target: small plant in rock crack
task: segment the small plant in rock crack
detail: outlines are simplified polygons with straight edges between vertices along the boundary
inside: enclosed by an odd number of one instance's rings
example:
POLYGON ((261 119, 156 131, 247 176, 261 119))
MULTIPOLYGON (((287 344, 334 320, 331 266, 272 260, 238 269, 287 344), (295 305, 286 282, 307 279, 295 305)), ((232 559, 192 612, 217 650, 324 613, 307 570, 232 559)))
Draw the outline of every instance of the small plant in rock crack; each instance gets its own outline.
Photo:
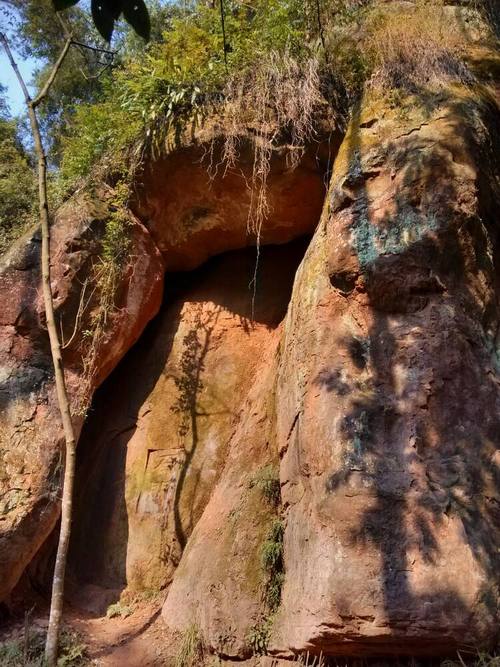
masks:
POLYGON ((268 503, 273 506, 278 506, 280 501, 281 492, 278 468, 271 464, 270 464, 264 467, 257 472, 250 482, 250 486, 258 488, 268 503))
POLYGON ((203 663, 204 655, 202 639, 201 634, 196 624, 193 623, 184 631, 178 653, 175 662, 175 667, 196 667, 203 663))
POLYGON ((252 649, 254 655, 266 655, 270 636, 273 619, 272 617, 265 619, 263 619, 250 628, 247 638, 248 643, 252 649))
POLYGON ((282 519, 276 518, 271 525, 266 539, 261 548, 261 562, 263 569, 266 574, 266 579, 264 589, 264 601, 272 613, 279 607, 281 599, 281 592, 285 575, 284 571, 283 550, 284 526, 282 519))

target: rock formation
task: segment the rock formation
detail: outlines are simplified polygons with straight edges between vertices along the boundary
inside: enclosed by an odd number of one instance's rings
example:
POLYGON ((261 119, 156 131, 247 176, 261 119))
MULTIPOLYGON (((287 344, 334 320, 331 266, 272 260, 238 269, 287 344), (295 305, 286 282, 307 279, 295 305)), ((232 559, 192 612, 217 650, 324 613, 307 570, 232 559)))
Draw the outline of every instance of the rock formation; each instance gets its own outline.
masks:
MULTIPOLYGON (((40 243, 37 230, 22 238, 2 259, 0 268, 1 354, 1 378, 0 469, 2 525, 0 535, 0 599, 5 598, 57 522, 59 507, 58 495, 62 438, 52 378, 48 341, 43 321, 43 306, 38 290, 40 243)), ((249 197, 247 184, 251 165, 243 156, 240 170, 227 176, 231 185, 231 198, 224 191, 225 174, 211 175, 201 161, 209 145, 201 142, 195 149, 179 149, 187 178, 178 178, 176 159, 157 162, 156 176, 137 188, 141 195, 134 205, 143 222, 130 211, 128 220, 129 260, 122 268, 116 287, 116 302, 96 349, 90 393, 106 378, 160 308, 165 270, 194 268, 210 256, 224 250, 254 244, 256 238, 247 229, 249 197), (239 200, 239 205, 229 208, 229 202, 239 200), (166 225, 165 210, 172 215, 166 225), (224 233, 233 224, 233 233, 224 233), (163 196, 164 206, 157 200, 163 196)), ((52 233, 52 281, 57 315, 61 321, 68 386, 72 397, 77 431, 81 429, 80 392, 84 374, 82 355, 96 303, 87 295, 94 293, 94 268, 98 265, 106 223, 116 207, 113 190, 103 187, 98 192, 79 192, 58 213, 52 233)), ((312 147, 296 170, 287 169, 282 148, 273 157, 270 178, 270 197, 275 213, 262 227, 262 242, 289 241, 313 231, 319 217, 323 199, 325 166, 317 147, 312 147)), ((208 305, 207 313, 197 313, 194 306, 179 334, 177 361, 182 361, 182 336, 192 330, 197 317, 217 318, 208 305)), ((175 433, 179 422, 184 421, 184 402, 189 400, 189 388, 185 388, 185 399, 173 397, 164 417, 169 416, 176 400, 181 401, 180 418, 171 422, 171 433, 175 433)), ((264 316, 272 322, 285 306, 276 296, 276 302, 264 316)), ((277 290, 281 281, 290 285, 294 272, 277 277, 277 290)), ((252 300, 249 292, 238 298, 252 300)), ((250 368, 242 367, 241 373, 247 375, 250 368)), ((254 278, 246 272, 247 284, 254 278)), ((244 316, 251 318, 251 307, 244 316)))
MULTIPOLYGON (((479 86, 473 90, 452 85, 431 96, 417 90, 395 108, 369 87, 354 112, 335 161, 326 199, 323 184, 327 165, 312 145, 295 171, 288 170, 281 149, 275 149, 269 186, 272 211, 263 230, 254 294, 252 288, 255 238, 248 234, 248 165, 243 158, 242 172, 210 176, 200 161, 205 147, 186 147, 146 168, 130 217, 132 262, 123 267, 116 306, 97 354, 96 393, 80 441, 76 524, 70 562, 76 600, 99 613, 125 590, 165 589, 165 636, 179 639, 194 627, 206 649, 228 659, 246 659, 260 649, 285 660, 301 653, 366 656, 446 654, 464 646, 490 647, 497 641, 500 529, 500 366, 499 347, 500 241, 497 220, 500 197, 500 114, 493 87, 479 86), (263 548, 273 538, 278 572, 263 568, 263 548), (269 584, 278 585, 278 604, 270 603, 269 584), (98 587, 101 603, 89 599, 98 587)), ((36 233, 18 244, 0 264, 0 598, 6 598, 57 521, 61 439, 38 289, 38 239, 36 233)), ((85 280, 99 252, 99 235, 111 205, 105 191, 91 201, 81 193, 58 214, 53 233, 53 283, 66 340, 70 340, 85 280)), ((83 372, 78 358, 81 330, 65 351, 69 384, 75 398, 83 372)))
POLYGON ((440 654, 464 645, 487 645, 495 641, 498 619, 498 454, 499 408, 497 347, 497 234, 494 205, 500 193, 494 155, 499 137, 496 105, 489 97, 474 101, 467 91, 457 92, 433 110, 415 109, 408 120, 369 97, 353 120, 337 158, 323 216, 297 274, 271 380, 260 374, 254 385, 251 410, 245 411, 230 446, 233 456, 191 538, 168 593, 163 613, 167 626, 181 632, 195 622, 211 649, 229 655, 245 657, 252 626, 265 630, 266 615, 250 587, 262 544, 262 502, 253 508, 248 483, 258 459, 262 467, 279 455, 284 537, 284 585, 281 605, 269 632, 270 651, 285 656, 307 651, 337 655, 440 654), (238 545, 244 535, 248 546, 243 557, 238 545), (213 555, 213 567, 202 559, 207 551, 213 555), (231 562, 230 574, 216 565, 231 562), (258 452, 259 444, 271 446, 269 452, 258 452))

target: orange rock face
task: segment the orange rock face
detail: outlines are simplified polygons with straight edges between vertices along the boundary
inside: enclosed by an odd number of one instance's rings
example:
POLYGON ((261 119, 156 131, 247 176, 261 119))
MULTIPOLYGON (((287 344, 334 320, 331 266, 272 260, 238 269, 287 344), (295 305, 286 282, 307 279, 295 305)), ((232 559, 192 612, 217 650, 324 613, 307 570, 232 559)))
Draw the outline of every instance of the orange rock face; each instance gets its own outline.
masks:
MULTIPOLYGON (((0 513, 0 600, 8 594, 33 556, 52 530, 59 516, 58 492, 61 468, 60 460, 63 437, 53 382, 48 336, 44 325, 39 266, 40 238, 37 232, 28 235, 3 257, 0 266, 0 513)), ((106 209, 104 201, 97 206, 83 199, 68 204, 59 214, 52 235, 52 282, 56 311, 67 342, 71 338, 85 278, 90 276, 92 263, 97 262, 106 209)), ((119 281, 120 298, 118 309, 109 316, 108 329, 97 350, 97 373, 93 380, 94 387, 109 372, 140 335, 146 323, 158 311, 163 287, 163 261, 145 228, 136 219, 130 219, 131 244, 142 257, 141 272, 131 272, 126 265, 119 281)), ((81 328, 65 352, 67 386, 75 408, 82 379, 80 346, 83 332, 81 328)), ((76 413, 74 417, 75 429, 79 432, 83 418, 76 413)))
MULTIPOLYGON (((24 237, 0 262, 0 515, 0 600, 5 598, 55 525, 59 514, 60 455, 63 442, 51 371, 51 362, 40 291, 39 261, 40 241, 37 233, 24 237)), ((203 147, 185 149, 158 164, 150 171, 136 208, 143 222, 130 213, 127 221, 128 255, 115 286, 115 302, 94 352, 94 371, 89 388, 90 394, 106 378, 160 308, 165 269, 190 269, 216 253, 253 244, 256 238, 247 231, 248 187, 244 172, 228 174, 226 194, 220 176, 212 181, 199 161, 203 147), (199 207, 214 212, 215 218, 193 214, 199 207)), ((72 400, 76 429, 79 433, 83 421, 78 409, 84 374, 82 360, 93 315, 98 305, 93 277, 100 261, 101 243, 108 219, 114 214, 113 192, 103 186, 99 192, 78 194, 59 211, 52 230, 52 287, 63 339, 66 380, 72 400)), ((312 158, 312 148, 296 171, 287 169, 278 149, 272 159, 268 197, 274 211, 262 228, 262 243, 285 242, 312 231, 318 221, 323 199, 323 163, 312 158)), ((169 424, 169 433, 144 465, 143 456, 148 446, 141 439, 146 431, 162 431, 151 417, 142 422, 130 449, 137 477, 130 501, 146 514, 164 492, 178 494, 176 475, 183 476, 180 452, 186 444, 179 441, 179 416, 175 417, 175 402, 189 399, 189 388, 181 387, 187 396, 184 400, 175 393, 175 372, 151 400, 162 401, 163 392, 169 394, 162 424, 169 424), (168 470, 172 461, 174 481, 157 483, 168 470), (147 466, 145 476, 138 471, 141 465, 147 466)), ((181 322, 170 367, 189 362, 182 349, 184 337, 196 329, 196 318, 200 318, 200 326, 209 327, 221 317, 225 299, 220 295, 220 309, 208 305, 199 311, 196 303, 175 317, 181 322)), ((243 359, 231 361, 228 350, 223 359, 212 361, 213 366, 236 364, 232 372, 247 382, 253 373, 252 348, 256 356, 260 343, 255 331, 249 352, 236 338, 233 346, 243 359)), ((165 561, 165 573, 180 555, 174 528, 168 538, 173 555, 165 561)), ((191 509, 191 496, 185 496, 182 513, 198 515, 206 498, 201 491, 196 511, 191 509)), ((147 569, 142 553, 149 550, 144 536, 142 545, 130 560, 147 569)), ((226 435, 219 434, 211 444, 223 458, 226 435)), ((126 574, 131 586, 147 580, 139 571, 126 574)), ((249 284, 253 277, 233 266, 234 277, 241 282, 241 274, 249 284)), ((216 461, 204 494, 208 493, 219 465, 216 461)), ((229 331, 243 331, 237 315, 229 331)), ((165 560, 162 543, 153 558, 165 560)), ((277 297, 275 308, 283 315, 283 302, 277 297)), ((243 391, 234 378, 231 392, 243 391)), ((160 585, 153 567, 150 580, 160 585)), ((264 317, 276 320, 276 314, 268 310, 264 317)), ((192 519, 179 531, 192 530, 192 519)), ((233 276, 228 273, 223 279, 232 284, 233 276)), ((289 284, 292 276, 285 271, 284 279, 289 284)), ((188 418, 182 429, 192 429, 188 418)), ((279 290, 281 276, 277 276, 276 285, 279 290)), ((223 431, 229 428, 228 414, 223 431)), ((241 298, 249 299, 247 288, 241 298)))
POLYGON ((164 308, 138 344, 99 391, 79 444, 79 496, 71 565, 81 598, 81 584, 91 584, 107 590, 102 599, 128 591, 159 590, 170 582, 189 538, 205 507, 225 465, 229 443, 256 374, 261 372, 262 357, 275 337, 275 329, 284 317, 290 296, 293 277, 305 247, 302 241, 287 246, 263 248, 259 262, 258 283, 252 320, 252 290, 248 288, 255 271, 255 250, 234 252, 217 257, 191 275, 167 274, 164 308))
MULTIPOLYGON (((256 244, 256 236, 249 218, 258 194, 252 188, 253 152, 248 143, 242 142, 241 156, 235 167, 225 168, 224 164, 218 164, 220 148, 215 147, 211 166, 206 152, 211 148, 206 146, 185 148, 153 163, 146 169, 138 196, 137 211, 166 259, 168 271, 194 269, 207 259, 219 253, 256 244)), ((266 191, 267 218, 261 226, 261 244, 282 244, 312 232, 317 224, 324 199, 325 188, 324 174, 328 167, 329 154, 324 145, 316 144, 308 148, 296 168, 292 169, 287 163, 286 149, 272 151, 266 191)), ((337 135, 333 135, 332 146, 337 139, 337 135)))
POLYGON ((375 123, 353 123, 338 157, 329 197, 329 209, 298 274, 283 338, 277 395, 277 443, 281 458, 282 499, 286 508, 285 557, 286 575, 279 615, 274 626, 273 648, 364 655, 400 653, 437 655, 461 646, 494 643, 498 625, 499 482, 497 465, 500 419, 497 347, 498 257, 495 202, 499 193, 489 146, 482 143, 495 109, 459 96, 426 118, 404 123, 390 114, 381 114, 375 123))
MULTIPOLYGON (((488 647, 495 643, 498 633, 500 368, 498 330, 499 244, 496 220, 500 199, 498 106, 486 95, 453 89, 442 94, 431 108, 424 97, 405 114, 388 108, 371 90, 354 116, 336 160, 325 206, 321 192, 321 169, 315 172, 308 153, 296 173, 286 172, 277 154, 269 192, 273 207, 262 239, 283 244, 317 227, 307 250, 294 243, 261 251, 253 322, 250 311, 254 256, 243 251, 223 255, 184 275, 169 273, 161 313, 97 394, 80 443, 78 511, 70 567, 85 606, 100 612, 123 591, 168 589, 162 614, 167 640, 195 631, 208 651, 240 661, 263 649, 282 660, 301 653, 362 656, 439 655, 467 646, 488 647)), ((36 252, 33 243, 3 270, 3 395, 6 401, 1 454, 9 467, 1 483, 9 492, 0 552, 3 593, 7 593, 57 518, 57 502, 49 495, 60 437, 52 394, 47 348, 36 307, 36 252)), ((241 173, 211 180, 202 175, 193 149, 185 149, 147 171, 136 207, 134 247, 145 266, 124 274, 130 306, 115 317, 99 359, 105 377, 159 307, 163 269, 194 269, 215 253, 248 245, 246 225, 249 202, 241 173)), ((56 236, 58 299, 75 307, 69 296, 93 250, 66 261, 83 246, 56 236)), ((76 386, 79 376, 76 351, 68 349, 70 386, 76 386)))
POLYGON ((500 530, 498 460, 500 405, 497 350, 498 257, 495 202, 499 202, 498 176, 490 142, 498 142, 492 101, 477 102, 460 95, 434 112, 403 121, 395 113, 381 111, 374 120, 372 104, 354 120, 336 161, 326 210, 297 274, 274 365, 266 360, 229 446, 228 465, 187 546, 168 593, 162 616, 171 632, 183 632, 194 624, 211 650, 239 659, 250 655, 257 635, 274 655, 286 657, 306 652, 331 655, 440 655, 468 645, 494 645, 498 626, 498 555, 500 530), (269 518, 261 500, 250 493, 252 474, 280 457, 281 519, 284 524, 284 581, 280 607, 269 625, 270 610, 261 602, 266 583, 260 561, 269 518))

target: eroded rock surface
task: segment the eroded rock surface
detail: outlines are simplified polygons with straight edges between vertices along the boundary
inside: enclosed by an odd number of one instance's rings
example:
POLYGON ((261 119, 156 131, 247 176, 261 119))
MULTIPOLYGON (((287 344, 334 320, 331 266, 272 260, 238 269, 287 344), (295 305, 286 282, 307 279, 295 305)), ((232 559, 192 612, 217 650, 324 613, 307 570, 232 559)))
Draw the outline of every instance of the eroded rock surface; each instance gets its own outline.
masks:
POLYGON ((300 241, 288 245, 263 249, 259 262, 259 276, 252 321, 252 290, 248 287, 255 271, 255 250, 225 253, 191 275, 167 274, 164 309, 139 343, 99 392, 80 441, 78 503, 71 568, 78 583, 77 594, 82 599, 81 584, 98 585, 109 591, 102 599, 116 598, 126 588, 130 591, 154 591, 165 587, 171 580, 183 550, 219 478, 227 456, 230 441, 254 378, 262 373, 262 357, 287 309, 295 270, 304 252, 305 242, 300 241))
POLYGON ((337 160, 326 213, 297 277, 285 330, 277 393, 277 437, 281 458, 281 481, 287 520, 285 547, 286 578, 279 618, 275 625, 275 647, 373 655, 378 652, 437 653, 465 644, 475 645, 494 641, 498 626, 499 468, 500 402, 497 353, 498 309, 498 233, 496 203, 500 193, 491 151, 498 147, 497 109, 490 100, 474 101, 465 93, 443 103, 440 108, 404 123, 394 115, 386 112, 375 118, 368 107, 354 120, 337 160))
MULTIPOLYGON (((142 220, 129 211, 126 215, 127 256, 116 280, 114 303, 106 317, 103 332, 94 348, 90 384, 82 360, 88 348, 88 335, 99 301, 95 283, 107 221, 116 213, 116 194, 107 186, 78 193, 59 211, 52 229, 52 283, 57 314, 63 335, 65 367, 77 434, 82 426, 81 399, 82 385, 90 396, 140 336, 145 327, 160 308, 165 270, 192 268, 218 252, 255 244, 255 236, 247 227, 249 205, 248 184, 244 170, 227 174, 228 192, 224 192, 224 180, 221 174, 211 180, 200 158, 211 147, 195 142, 195 147, 185 148, 158 164, 140 193, 135 207, 142 220), (200 209, 211 213, 198 216, 200 209)), ((43 320, 39 270, 40 240, 36 231, 22 239, 0 261, 0 511, 0 601, 7 596, 58 520, 62 433, 54 391, 48 338, 43 320)), ((325 163, 315 155, 321 149, 316 145, 307 152, 297 170, 288 169, 282 149, 276 148, 269 177, 269 199, 273 211, 262 227, 262 243, 289 241, 315 229, 320 215, 323 197, 325 163)), ((183 325, 187 331, 194 325, 195 307, 183 325)), ((170 426, 170 434, 179 429, 175 419, 170 426)), ((163 457, 153 453, 150 465, 163 457)), ((210 320, 215 314, 201 313, 210 320)))
POLYGON ((282 600, 268 639, 271 652, 284 656, 308 651, 336 655, 441 654, 465 645, 493 645, 498 628, 499 462, 500 404, 498 368, 498 239, 496 208, 500 193, 494 153, 498 148, 498 110, 490 97, 474 101, 468 93, 456 92, 433 109, 414 108, 409 118, 385 108, 368 94, 348 133, 336 161, 327 209, 300 267, 281 340, 273 393, 263 379, 233 438, 222 479, 195 530, 175 574, 162 615, 168 627, 181 633, 194 623, 211 649, 236 658, 251 655, 254 632, 267 633, 270 611, 240 583, 252 581, 265 534, 261 503, 249 503, 247 475, 280 455, 285 577, 282 600), (247 460, 247 433, 255 448, 267 441, 272 446, 247 460), (231 577, 225 577, 227 556, 222 544, 230 544, 231 577), (247 552, 238 549, 239 535, 249 535, 247 552), (214 556, 214 566, 202 560, 206 547, 214 556))
MULTIPOLYGON (((147 167, 138 194, 137 210, 166 259, 168 271, 193 269, 220 252, 255 245, 256 239, 254 224, 258 224, 256 208, 259 184, 253 177, 254 153, 248 139, 242 138, 239 143, 240 154, 236 164, 229 167, 223 162, 220 142, 189 147, 171 154, 147 167)), ((278 148, 271 153, 265 200, 268 215, 260 230, 260 243, 265 244, 281 244, 311 233, 316 226, 324 200, 325 186, 324 176, 338 139, 338 133, 333 133, 322 142, 309 146, 296 167, 291 169, 290 158, 285 147, 278 148)))
MULTIPOLYGON (((43 319, 44 312, 40 283, 40 238, 37 231, 20 240, 0 261, 0 599, 5 598, 54 526, 59 515, 59 491, 63 437, 55 392, 48 337, 43 319)), ((90 277, 92 264, 98 260, 100 241, 108 211, 105 192, 99 204, 81 196, 60 211, 52 235, 52 282, 57 318, 61 323, 66 341, 70 341, 81 298, 84 279, 90 277)), ((129 265, 124 267, 118 282, 117 310, 110 315, 106 335, 102 337, 96 351, 97 371, 91 383, 95 386, 109 372, 140 335, 145 325, 159 308, 163 286, 163 260, 146 230, 138 220, 129 218, 131 247, 141 258, 141 271, 131 271, 129 265)), ((66 380, 75 411, 74 422, 77 434, 81 428, 82 418, 77 411, 82 380, 81 351, 83 327, 64 352, 66 380)))

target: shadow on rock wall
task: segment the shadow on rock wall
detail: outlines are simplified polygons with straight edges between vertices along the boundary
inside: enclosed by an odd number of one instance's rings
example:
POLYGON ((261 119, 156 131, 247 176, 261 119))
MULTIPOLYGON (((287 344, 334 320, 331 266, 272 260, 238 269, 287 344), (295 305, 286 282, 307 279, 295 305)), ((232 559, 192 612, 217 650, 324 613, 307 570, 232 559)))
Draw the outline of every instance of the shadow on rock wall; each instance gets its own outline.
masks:
MULTIPOLYGON (((432 145, 417 131, 388 144, 383 156, 383 170, 404 175, 384 213, 384 193, 379 191, 376 209, 367 182, 381 173, 376 164, 368 174, 360 135, 356 129, 349 135, 349 176, 343 184, 343 199, 332 198, 333 211, 352 205, 351 237, 359 262, 359 274, 331 274, 331 285, 352 300, 357 291, 366 292, 373 317, 367 335, 343 341, 353 364, 364 378, 354 387, 339 368, 324 368, 314 381, 324 391, 342 398, 354 394, 349 412, 343 416, 341 430, 350 447, 342 468, 329 478, 325 492, 335 495, 357 475, 374 492, 374 500, 352 532, 353 542, 375 545, 381 554, 380 574, 385 615, 392 635, 405 637, 404 653, 425 651, 421 637, 428 638, 430 652, 473 637, 494 645, 498 616, 498 590, 500 516, 498 451, 500 427, 499 358, 499 244, 496 210, 500 197, 495 147, 500 146, 498 111, 494 103, 450 100, 444 94, 436 101, 447 108, 448 140, 432 145), (451 523, 455 517, 463 528, 461 539, 466 541, 484 579, 484 588, 474 601, 476 608, 437 578, 432 588, 416 592, 410 578, 417 552, 425 565, 436 565, 444 557, 458 580, 472 576, 467 564, 453 560, 454 553, 442 554, 442 534, 453 542, 451 523), (475 159, 480 171, 475 192, 467 191, 466 181, 473 166, 467 155, 475 159), (485 151, 484 129, 476 103, 481 105, 494 140, 485 151)), ((431 99, 424 90, 418 92, 421 100, 431 99)), ((352 126, 359 129, 359 110, 352 126)))
POLYGON ((72 578, 77 584, 70 595, 75 603, 101 614, 109 603, 114 602, 126 587, 135 591, 160 589, 167 585, 224 463, 225 448, 251 379, 259 363, 260 348, 285 314, 297 265, 303 256, 307 241, 302 240, 282 246, 261 249, 254 317, 252 321, 252 290, 248 287, 254 274, 255 250, 239 251, 213 259, 206 266, 188 274, 167 274, 164 308, 120 366, 98 391, 80 441, 78 454, 77 509, 70 561, 72 578))

